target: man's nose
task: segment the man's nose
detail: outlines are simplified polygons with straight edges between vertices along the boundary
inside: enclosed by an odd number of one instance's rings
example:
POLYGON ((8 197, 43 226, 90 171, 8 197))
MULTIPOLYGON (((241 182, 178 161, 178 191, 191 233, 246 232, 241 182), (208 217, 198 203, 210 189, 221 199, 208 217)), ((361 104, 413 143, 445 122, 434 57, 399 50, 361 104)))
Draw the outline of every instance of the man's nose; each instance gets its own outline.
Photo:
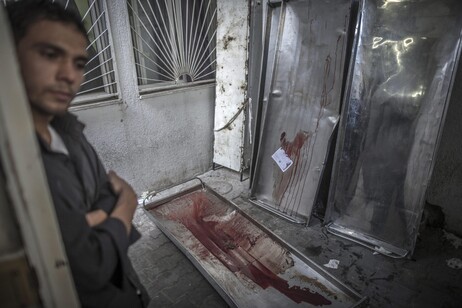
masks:
POLYGON ((69 84, 74 84, 78 78, 81 74, 81 72, 79 71, 71 60, 62 60, 59 66, 58 75, 58 79, 64 81, 69 84))

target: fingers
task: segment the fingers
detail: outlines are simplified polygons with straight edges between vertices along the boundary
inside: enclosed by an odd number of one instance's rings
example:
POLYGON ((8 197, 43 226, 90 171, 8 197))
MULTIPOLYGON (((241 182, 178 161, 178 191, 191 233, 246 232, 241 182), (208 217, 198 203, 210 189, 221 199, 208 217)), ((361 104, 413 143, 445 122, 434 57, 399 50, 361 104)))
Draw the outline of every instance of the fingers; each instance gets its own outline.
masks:
POLYGON ((112 189, 116 194, 120 194, 123 189, 125 185, 128 185, 124 180, 117 175, 114 171, 110 170, 108 173, 108 179, 111 185, 112 189))
POLYGON ((120 219, 124 224, 126 228, 128 233, 130 232, 132 219, 137 206, 137 196, 135 192, 131 186, 127 182, 117 175, 114 171, 110 170, 108 173, 108 179, 111 184, 113 190, 117 195, 117 201, 114 209, 110 215, 112 217, 120 219))
POLYGON ((86 215, 86 219, 89 226, 92 227, 104 222, 105 221, 108 215, 103 210, 99 209, 87 213, 86 215))
POLYGON ((116 181, 120 179, 122 179, 112 170, 110 170, 107 175, 110 182, 113 183, 111 182, 116 181))
POLYGON ((124 224, 126 228, 128 235, 131 229, 131 224, 137 205, 137 200, 136 195, 130 186, 129 187, 128 183, 125 190, 124 188, 118 196, 118 199, 114 209, 111 214, 111 217, 117 218, 121 220, 124 224))

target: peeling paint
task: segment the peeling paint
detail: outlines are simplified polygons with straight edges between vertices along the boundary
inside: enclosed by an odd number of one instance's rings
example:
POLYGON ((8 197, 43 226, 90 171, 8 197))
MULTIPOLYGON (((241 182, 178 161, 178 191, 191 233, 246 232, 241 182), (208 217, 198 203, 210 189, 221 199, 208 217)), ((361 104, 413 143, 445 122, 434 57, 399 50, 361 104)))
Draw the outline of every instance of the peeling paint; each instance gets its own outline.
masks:
POLYGON ((228 45, 233 41, 237 39, 236 38, 232 36, 225 36, 227 37, 223 38, 223 49, 226 50, 228 49, 228 45))
POLYGON ((248 37, 249 33, 248 24, 249 13, 247 0, 232 1, 224 0, 217 0, 217 39, 217 67, 216 84, 215 121, 214 129, 215 133, 214 152, 213 162, 239 172, 242 168, 242 163, 245 126, 245 112, 241 112, 247 106, 247 85, 248 37))

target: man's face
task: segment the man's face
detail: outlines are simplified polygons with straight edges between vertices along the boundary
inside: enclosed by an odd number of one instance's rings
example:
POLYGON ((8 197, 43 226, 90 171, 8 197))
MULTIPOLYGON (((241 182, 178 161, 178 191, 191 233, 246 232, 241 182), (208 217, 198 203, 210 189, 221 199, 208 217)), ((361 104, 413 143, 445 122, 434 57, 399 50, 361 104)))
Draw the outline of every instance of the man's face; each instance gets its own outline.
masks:
POLYGON ((42 20, 30 25, 24 37, 18 42, 17 49, 21 71, 29 101, 33 112, 37 112, 48 116, 63 115, 67 110, 71 101, 77 92, 84 78, 84 68, 87 61, 86 39, 77 29, 74 25, 65 23, 46 20, 42 20))

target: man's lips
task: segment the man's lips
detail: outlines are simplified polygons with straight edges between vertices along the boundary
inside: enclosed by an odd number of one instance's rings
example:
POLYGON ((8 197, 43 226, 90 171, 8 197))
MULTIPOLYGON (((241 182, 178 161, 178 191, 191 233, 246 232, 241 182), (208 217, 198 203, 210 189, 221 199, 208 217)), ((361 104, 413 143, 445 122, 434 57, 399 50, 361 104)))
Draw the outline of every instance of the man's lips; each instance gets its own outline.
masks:
POLYGON ((50 91, 52 95, 60 101, 67 102, 69 102, 74 96, 72 93, 63 91, 57 91, 54 90, 50 91))

